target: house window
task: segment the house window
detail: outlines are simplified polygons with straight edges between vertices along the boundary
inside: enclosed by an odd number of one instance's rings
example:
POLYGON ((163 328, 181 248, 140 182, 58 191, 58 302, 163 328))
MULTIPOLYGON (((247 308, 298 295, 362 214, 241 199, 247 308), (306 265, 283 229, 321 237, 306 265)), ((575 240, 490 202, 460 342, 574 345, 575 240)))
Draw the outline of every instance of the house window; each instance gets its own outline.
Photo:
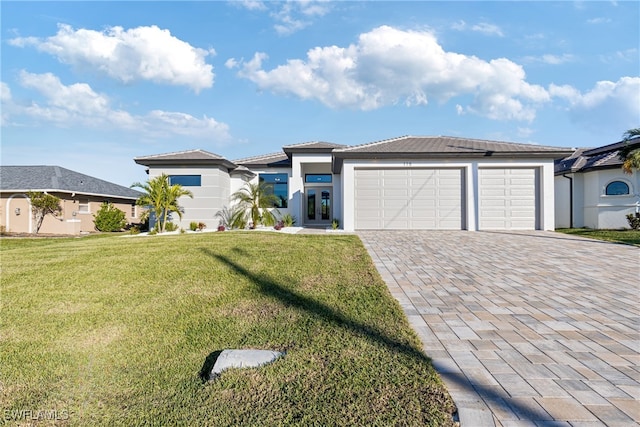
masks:
POLYGON ((178 184, 185 187, 190 186, 201 186, 201 175, 169 175, 169 181, 170 185, 178 184))
POLYGON ((135 218, 136 216, 136 205, 134 204, 135 205, 131 205, 131 218, 135 218))
POLYGON ((287 208, 288 204, 288 175, 285 173, 277 173, 273 174, 259 174, 259 183, 265 183, 267 192, 276 196, 279 200, 273 206, 277 208, 287 208))
POLYGON ((86 214, 90 213, 89 201, 87 200, 84 201, 80 199, 78 207, 78 212, 81 213, 86 214))
POLYGON ((332 181, 332 175, 330 174, 306 174, 305 177, 305 183, 331 183, 332 181))
POLYGON ((626 195, 630 194, 630 190, 628 184, 622 181, 613 181, 607 185, 605 191, 605 195, 626 195))

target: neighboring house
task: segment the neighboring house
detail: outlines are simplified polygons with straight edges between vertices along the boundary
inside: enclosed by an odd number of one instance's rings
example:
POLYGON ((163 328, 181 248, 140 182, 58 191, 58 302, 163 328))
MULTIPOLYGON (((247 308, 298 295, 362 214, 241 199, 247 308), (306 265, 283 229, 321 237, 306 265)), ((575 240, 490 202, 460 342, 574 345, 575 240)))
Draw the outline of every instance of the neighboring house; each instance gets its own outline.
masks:
POLYGON ((191 221, 218 224, 214 213, 230 204, 230 195, 248 182, 266 181, 281 199, 278 208, 281 214, 290 213, 301 226, 327 226, 336 218, 345 231, 365 229, 550 230, 554 230, 554 160, 569 155, 573 150, 564 148, 450 137, 422 137, 407 136, 356 146, 346 146, 322 142, 314 142, 284 146, 283 152, 231 161, 203 150, 194 150, 134 158, 136 163, 147 166, 150 179, 164 173, 169 175, 172 183, 180 183, 193 192, 194 199, 180 198, 184 213, 180 226, 186 229, 191 221))
MULTIPOLYGON (((626 215, 640 210, 640 174, 637 170, 630 174, 625 174, 622 169, 622 161, 619 157, 619 150, 626 143, 618 142, 613 144, 591 149, 577 149, 569 156, 556 162, 555 168, 556 216, 556 227, 561 228, 586 227, 596 229, 616 229, 629 227, 626 215)), ((631 144, 640 148, 640 140, 631 140, 631 144)))
POLYGON ((95 231, 94 216, 103 202, 111 202, 116 207, 124 212, 128 223, 139 223, 139 213, 143 211, 134 204, 141 192, 57 166, 0 166, 0 198, 1 212, 0 225, 4 226, 7 232, 26 233, 35 232, 30 203, 27 192, 32 191, 45 192, 61 199, 62 214, 56 218, 47 214, 38 233, 72 235, 95 231))

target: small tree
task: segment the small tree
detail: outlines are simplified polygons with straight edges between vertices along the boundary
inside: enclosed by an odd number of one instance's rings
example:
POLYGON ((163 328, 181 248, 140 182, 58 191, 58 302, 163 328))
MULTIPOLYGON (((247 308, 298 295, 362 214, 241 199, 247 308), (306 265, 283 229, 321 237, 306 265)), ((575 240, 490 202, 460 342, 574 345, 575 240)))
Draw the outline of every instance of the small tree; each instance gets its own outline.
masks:
POLYGON ((181 219, 182 217, 182 210, 178 203, 178 199, 183 196, 187 196, 193 198, 192 192, 177 184, 169 185, 169 178, 165 173, 143 183, 135 183, 130 187, 137 187, 142 189, 144 194, 135 203, 140 206, 150 206, 155 215, 159 232, 164 232, 169 216, 171 212, 176 212, 181 219))
POLYGON ((35 233, 37 234, 39 231, 46 215, 51 215, 56 216, 62 213, 62 209, 59 198, 55 196, 41 192, 28 191, 27 195, 30 199, 33 218, 35 221, 35 233))
POLYGON ((103 202, 100 209, 94 216, 94 222, 96 229, 102 232, 110 232, 119 231, 125 227, 126 223, 126 214, 109 202, 103 202))
POLYGON ((275 224, 276 220, 274 212, 279 213, 279 210, 275 206, 280 199, 272 193, 268 191, 268 186, 264 183, 247 183, 246 186, 237 191, 231 196, 232 200, 239 202, 240 207, 244 209, 246 213, 251 219, 254 229, 260 222, 267 226, 275 224), (269 208, 274 208, 272 212, 269 208))

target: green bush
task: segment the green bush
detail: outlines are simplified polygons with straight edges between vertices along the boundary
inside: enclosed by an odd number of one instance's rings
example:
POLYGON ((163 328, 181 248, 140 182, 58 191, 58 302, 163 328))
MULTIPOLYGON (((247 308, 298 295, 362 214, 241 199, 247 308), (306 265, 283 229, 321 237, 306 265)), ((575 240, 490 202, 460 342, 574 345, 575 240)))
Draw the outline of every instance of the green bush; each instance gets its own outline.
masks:
POLYGON ((94 216, 94 223, 96 229, 102 232, 113 232, 122 230, 126 224, 126 216, 124 212, 116 208, 111 202, 103 202, 100 209, 94 216))
POLYGON ((634 230, 640 230, 640 214, 636 213, 635 215, 631 214, 626 215, 630 228, 634 230))
POLYGON ((290 227, 296 224, 296 218, 290 214, 288 213, 282 216, 282 222, 285 227, 290 227))
POLYGON ((190 223, 190 227, 189 227, 191 231, 196 231, 198 228, 198 223, 194 221, 193 221, 191 222, 190 223))
POLYGON ((178 230, 179 226, 176 224, 172 222, 167 222, 165 225, 165 230, 166 232, 170 232, 178 230))

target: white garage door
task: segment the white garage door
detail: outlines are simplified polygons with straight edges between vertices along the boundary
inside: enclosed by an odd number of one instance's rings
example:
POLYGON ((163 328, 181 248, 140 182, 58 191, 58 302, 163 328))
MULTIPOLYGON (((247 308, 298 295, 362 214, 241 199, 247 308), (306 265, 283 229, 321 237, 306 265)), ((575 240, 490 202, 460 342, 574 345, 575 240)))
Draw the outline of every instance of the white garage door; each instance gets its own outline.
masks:
POLYGON ((355 169, 355 229, 462 229, 462 169, 355 169))
POLYGON ((537 192, 537 168, 515 168, 511 169, 495 168, 479 169, 479 228, 486 230, 533 230, 538 228, 537 205, 538 201, 537 192))

